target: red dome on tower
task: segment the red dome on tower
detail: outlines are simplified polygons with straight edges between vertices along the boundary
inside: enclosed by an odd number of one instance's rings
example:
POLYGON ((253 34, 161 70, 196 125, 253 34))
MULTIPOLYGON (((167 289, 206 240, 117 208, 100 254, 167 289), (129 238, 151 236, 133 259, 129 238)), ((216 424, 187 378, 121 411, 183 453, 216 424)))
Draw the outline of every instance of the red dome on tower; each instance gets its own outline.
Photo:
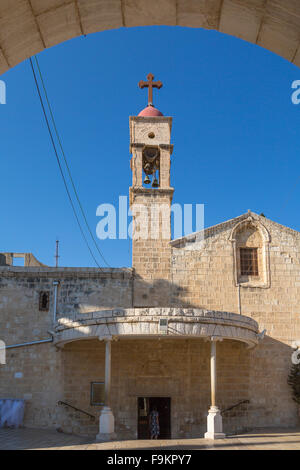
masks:
POLYGON ((153 106, 149 105, 141 111, 138 115, 138 116, 149 117, 156 117, 163 116, 163 114, 157 109, 153 106))

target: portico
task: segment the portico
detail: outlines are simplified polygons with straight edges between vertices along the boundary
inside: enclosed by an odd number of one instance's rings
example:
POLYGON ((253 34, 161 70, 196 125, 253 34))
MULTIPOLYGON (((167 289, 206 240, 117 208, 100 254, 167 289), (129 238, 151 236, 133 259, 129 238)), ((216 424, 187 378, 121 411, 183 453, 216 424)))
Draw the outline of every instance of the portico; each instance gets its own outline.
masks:
MULTIPOLYGON (((208 362, 210 357, 210 372, 207 368, 208 379, 211 385, 211 401, 208 413, 206 438, 213 439, 224 437, 221 414, 218 405, 218 397, 222 398, 223 390, 217 388, 217 370, 216 366, 217 350, 217 343, 235 342, 245 345, 246 349, 252 348, 259 342, 258 326, 255 321, 247 317, 227 312, 220 312, 198 309, 158 308, 137 308, 133 309, 121 309, 97 312, 83 315, 75 320, 63 318, 58 319, 58 324, 56 328, 55 343, 58 348, 63 348, 72 343, 81 342, 86 343, 90 340, 100 340, 105 346, 104 365, 105 377, 105 403, 101 410, 99 428, 97 439, 103 441, 122 437, 115 431, 115 415, 120 413, 114 407, 112 397, 112 376, 119 375, 115 369, 122 368, 122 363, 112 363, 112 354, 117 346, 123 362, 125 356, 131 348, 144 345, 144 350, 149 350, 147 342, 164 348, 164 342, 168 348, 168 340, 177 343, 177 349, 181 357, 180 349, 187 351, 185 341, 192 341, 195 345, 204 342, 210 345, 210 353, 206 348, 206 358, 203 360, 208 362), (167 331, 161 332, 161 319, 167 320, 167 331), (124 344, 125 350, 121 352, 124 344)), ((118 382, 118 387, 123 388, 129 385, 127 392, 128 396, 124 400, 132 400, 132 406, 128 413, 128 419, 135 423, 135 402, 139 396, 169 396, 175 383, 180 387, 180 379, 176 378, 176 370, 184 370, 185 364, 174 364, 174 371, 168 370, 168 366, 161 358, 166 356, 156 347, 151 349, 151 357, 148 365, 137 363, 137 359, 129 355, 130 379, 126 378, 124 383, 118 382), (141 377, 141 384, 136 384, 135 377, 141 377), (162 383, 158 387, 157 380, 162 383), (170 386, 166 385, 169 380, 170 386)), ((200 372, 191 368, 186 381, 190 381, 200 372)), ((173 421, 172 435, 176 436, 176 426, 173 421)), ((196 389, 192 386, 191 394, 197 394, 196 389)), ((173 416, 177 414, 175 408, 173 416)))

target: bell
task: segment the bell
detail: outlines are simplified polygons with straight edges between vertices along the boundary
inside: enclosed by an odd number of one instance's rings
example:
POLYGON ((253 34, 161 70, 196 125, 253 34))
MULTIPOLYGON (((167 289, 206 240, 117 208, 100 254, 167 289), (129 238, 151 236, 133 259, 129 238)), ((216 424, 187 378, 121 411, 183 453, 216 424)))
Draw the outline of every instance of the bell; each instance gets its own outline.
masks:
POLYGON ((151 181, 148 175, 146 175, 144 182, 144 184, 148 184, 146 185, 150 184, 151 181))
POLYGON ((154 188, 158 188, 159 186, 159 184, 157 178, 155 177, 154 181, 153 179, 152 187, 154 188))

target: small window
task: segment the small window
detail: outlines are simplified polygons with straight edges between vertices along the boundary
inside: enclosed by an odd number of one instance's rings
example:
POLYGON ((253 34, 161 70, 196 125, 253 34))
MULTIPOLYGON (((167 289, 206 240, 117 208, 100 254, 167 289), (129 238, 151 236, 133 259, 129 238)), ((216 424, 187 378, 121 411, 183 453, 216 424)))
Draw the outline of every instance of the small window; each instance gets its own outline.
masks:
POLYGON ((47 291, 48 292, 43 291, 45 292, 40 292, 39 303, 39 310, 42 311, 49 311, 50 295, 51 294, 47 291))
POLYGON ((105 404, 105 386, 104 382, 92 382, 91 385, 91 405, 96 406, 101 406, 105 404))
POLYGON ((257 248, 240 248, 240 263, 241 275, 247 275, 258 276, 258 265, 257 248))

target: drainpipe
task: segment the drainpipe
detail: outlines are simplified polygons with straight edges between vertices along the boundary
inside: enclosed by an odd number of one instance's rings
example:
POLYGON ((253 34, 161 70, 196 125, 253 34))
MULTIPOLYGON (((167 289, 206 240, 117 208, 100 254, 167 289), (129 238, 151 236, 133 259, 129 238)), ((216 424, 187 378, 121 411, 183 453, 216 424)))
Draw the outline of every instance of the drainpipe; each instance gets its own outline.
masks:
POLYGON ((132 304, 132 308, 134 308, 135 307, 134 302, 134 284, 135 274, 135 270, 133 269, 132 275, 131 286, 131 290, 132 304))
POLYGON ((53 315, 53 325, 57 324, 56 323, 57 315, 57 295, 58 291, 59 281, 55 281, 53 282, 54 290, 54 298, 53 315))
POLYGON ((241 309, 241 286, 242 285, 238 284, 238 310, 240 315, 242 314, 241 309))
POLYGON ((6 346, 5 349, 11 349, 23 347, 40 344, 48 343, 52 343, 54 340, 54 333, 53 333, 49 331, 48 332, 51 336, 51 338, 44 340, 30 342, 17 344, 13 345, 6 346))

